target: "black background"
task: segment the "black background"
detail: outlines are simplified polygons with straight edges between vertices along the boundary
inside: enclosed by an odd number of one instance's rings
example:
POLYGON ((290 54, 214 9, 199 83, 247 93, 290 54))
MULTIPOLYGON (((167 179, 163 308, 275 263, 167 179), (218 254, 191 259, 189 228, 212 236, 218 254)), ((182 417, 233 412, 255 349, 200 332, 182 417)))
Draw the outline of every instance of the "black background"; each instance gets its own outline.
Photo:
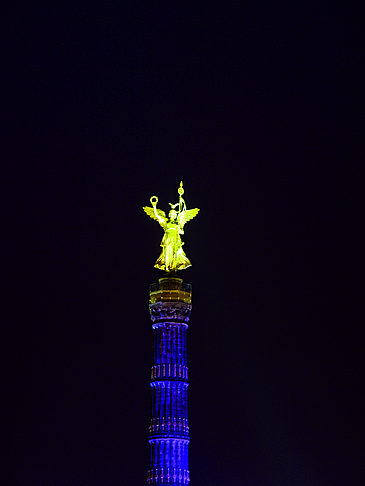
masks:
POLYGON ((353 283, 362 265, 352 242, 358 238, 360 220, 350 225, 351 205, 361 202, 355 187, 361 173, 352 136, 361 132, 356 120, 360 111, 360 29, 356 24, 357 14, 337 9, 329 2, 253 3, 239 7, 204 5, 90 2, 84 5, 12 6, 3 16, 5 131, 4 157, 7 163, 2 194, 9 251, 3 254, 7 291, 9 342, 5 340, 5 377, 8 382, 10 411, 5 417, 11 432, 6 448, 6 463, 12 465, 8 485, 144 485, 148 463, 149 377, 151 362, 151 328, 148 310, 148 285, 161 275, 152 265, 160 253, 161 228, 140 209, 156 194, 161 210, 177 200, 178 183, 183 179, 187 206, 202 208, 197 218, 185 227, 185 249, 194 266, 181 274, 186 282, 193 284, 193 311, 189 333, 191 462, 191 485, 303 486, 361 484, 361 450, 355 443, 362 437, 360 399, 363 387, 361 322, 348 297, 361 297, 353 283))

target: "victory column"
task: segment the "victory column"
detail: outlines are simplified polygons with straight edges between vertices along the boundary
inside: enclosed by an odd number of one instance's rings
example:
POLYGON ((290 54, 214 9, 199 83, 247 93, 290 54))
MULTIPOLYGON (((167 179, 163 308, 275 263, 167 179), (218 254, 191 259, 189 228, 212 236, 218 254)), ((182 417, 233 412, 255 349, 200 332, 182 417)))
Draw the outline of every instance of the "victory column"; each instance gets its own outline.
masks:
POLYGON ((143 207, 144 211, 164 228, 164 235, 161 243, 162 251, 154 266, 166 272, 159 282, 150 286, 149 303, 153 333, 153 364, 151 372, 152 406, 152 415, 149 428, 150 462, 147 478, 148 485, 161 485, 180 486, 189 484, 188 447, 189 442, 188 405, 187 331, 191 308, 191 285, 183 283, 182 279, 175 273, 192 265, 184 252, 181 237, 185 223, 197 215, 199 209, 187 209, 183 197, 184 191, 182 181, 178 189, 179 203, 170 204, 171 208, 167 217, 164 211, 156 208, 158 199, 155 195, 150 198, 152 207, 143 207))

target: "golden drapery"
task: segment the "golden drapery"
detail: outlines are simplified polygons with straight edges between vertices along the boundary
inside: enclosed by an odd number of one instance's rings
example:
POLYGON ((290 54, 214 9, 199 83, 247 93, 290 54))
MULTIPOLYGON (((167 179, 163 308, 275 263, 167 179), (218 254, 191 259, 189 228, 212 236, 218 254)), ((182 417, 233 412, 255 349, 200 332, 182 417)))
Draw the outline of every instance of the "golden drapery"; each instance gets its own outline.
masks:
POLYGON ((169 222, 164 226, 165 233, 161 242, 162 251, 154 266, 159 269, 164 270, 168 272, 172 271, 181 270, 191 266, 191 263, 187 257, 182 247, 183 243, 180 236, 180 228, 178 223, 169 222))

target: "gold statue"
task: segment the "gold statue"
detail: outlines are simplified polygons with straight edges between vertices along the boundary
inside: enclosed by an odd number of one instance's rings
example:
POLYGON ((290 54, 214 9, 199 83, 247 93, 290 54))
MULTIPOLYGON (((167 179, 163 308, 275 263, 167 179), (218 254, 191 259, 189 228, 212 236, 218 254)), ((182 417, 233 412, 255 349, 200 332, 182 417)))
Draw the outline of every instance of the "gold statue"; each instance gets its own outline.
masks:
POLYGON ((154 266, 159 269, 169 272, 173 272, 184 269, 192 265, 187 257, 183 249, 183 244, 180 235, 185 233, 183 228, 186 222, 194 218, 199 212, 198 208, 187 210, 185 201, 182 196, 184 193, 183 184, 181 181, 178 189, 179 197, 179 202, 175 204, 169 203, 171 207, 167 218, 164 211, 156 208, 158 200, 157 196, 153 196, 149 199, 153 207, 143 207, 144 211, 153 219, 157 220, 165 232, 161 243, 162 251, 154 266), (178 210, 174 209, 178 207, 178 210))

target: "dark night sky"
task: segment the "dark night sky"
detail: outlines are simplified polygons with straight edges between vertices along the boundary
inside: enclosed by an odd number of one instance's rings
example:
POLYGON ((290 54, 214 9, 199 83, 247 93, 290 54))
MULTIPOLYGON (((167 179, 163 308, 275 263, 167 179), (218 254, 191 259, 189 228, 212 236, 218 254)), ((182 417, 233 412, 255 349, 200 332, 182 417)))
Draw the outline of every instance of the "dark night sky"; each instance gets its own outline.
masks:
POLYGON ((161 5, 90 2, 82 6, 12 7, 3 15, 2 30, 7 51, 3 73, 6 123, 4 157, 7 163, 2 194, 10 251, 4 255, 9 308, 9 346, 5 363, 10 437, 6 463, 11 466, 7 486, 131 486, 144 484, 148 461, 147 430, 150 409, 148 380, 151 361, 151 329, 148 310, 148 285, 160 276, 152 266, 160 251, 161 229, 141 209, 155 193, 163 210, 176 199, 178 183, 183 179, 187 206, 202 208, 198 217, 185 228, 185 248, 194 265, 181 276, 193 286, 193 310, 189 337, 191 458, 191 486, 334 486, 362 484, 360 466, 363 452, 355 444, 363 435, 360 400, 363 386, 361 322, 348 300, 359 263, 351 243, 358 229, 345 224, 352 202, 359 202, 354 185, 360 174, 352 141, 359 109, 355 100, 361 84, 358 74, 359 45, 354 13, 344 12, 325 2, 281 4, 256 2, 247 7, 161 5))

